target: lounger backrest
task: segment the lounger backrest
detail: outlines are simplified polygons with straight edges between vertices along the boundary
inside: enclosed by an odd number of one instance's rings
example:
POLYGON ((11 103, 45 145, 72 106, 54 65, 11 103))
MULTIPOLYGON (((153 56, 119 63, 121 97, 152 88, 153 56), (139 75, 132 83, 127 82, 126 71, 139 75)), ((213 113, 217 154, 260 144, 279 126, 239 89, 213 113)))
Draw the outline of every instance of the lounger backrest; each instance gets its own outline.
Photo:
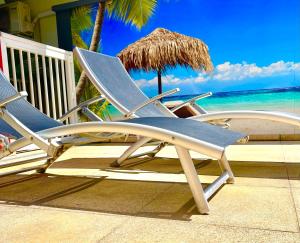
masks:
MULTIPOLYGON (((93 84, 101 94, 106 96, 106 97, 118 110, 124 114, 130 111, 149 99, 138 87, 131 78, 121 62, 119 58, 85 50, 79 48, 75 48, 74 52, 77 56, 82 67, 93 84)), ((171 116, 175 116, 165 108, 162 104, 158 103, 159 104, 150 104, 139 110, 135 114, 140 117, 171 116)))
MULTIPOLYGON (((6 105, 6 109, 22 123, 30 129, 35 132, 41 131, 42 130, 59 126, 63 124, 52 119, 44 114, 34 107, 28 102, 23 98, 12 102, 6 105)), ((0 70, 0 101, 14 95, 18 93, 0 70)), ((0 118, 0 134, 6 134, 18 138, 22 137, 21 135, 5 122, 0 118)))

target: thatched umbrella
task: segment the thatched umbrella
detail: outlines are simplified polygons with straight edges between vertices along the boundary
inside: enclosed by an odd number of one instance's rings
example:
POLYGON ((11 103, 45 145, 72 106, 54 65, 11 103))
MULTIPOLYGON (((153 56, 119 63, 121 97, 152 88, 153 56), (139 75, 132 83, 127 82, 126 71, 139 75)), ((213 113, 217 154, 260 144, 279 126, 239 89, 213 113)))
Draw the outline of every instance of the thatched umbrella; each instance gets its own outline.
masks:
POLYGON ((118 55, 127 70, 136 70, 141 69, 145 71, 149 71, 153 70, 157 71, 158 79, 158 89, 159 95, 162 91, 161 74, 168 68, 173 68, 178 65, 188 67, 198 70, 209 72, 213 70, 213 65, 210 58, 207 45, 199 39, 191 37, 161 28, 157 28, 153 32, 130 45, 121 51, 118 55))

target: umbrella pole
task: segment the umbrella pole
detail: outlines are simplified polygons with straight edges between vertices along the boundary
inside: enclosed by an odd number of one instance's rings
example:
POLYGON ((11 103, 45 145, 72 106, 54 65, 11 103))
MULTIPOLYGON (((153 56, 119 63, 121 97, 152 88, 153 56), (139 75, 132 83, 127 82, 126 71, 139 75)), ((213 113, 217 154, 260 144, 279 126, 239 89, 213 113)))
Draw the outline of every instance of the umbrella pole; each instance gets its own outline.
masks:
POLYGON ((162 94, 162 83, 161 74, 161 70, 159 70, 157 71, 158 85, 158 94, 162 94))

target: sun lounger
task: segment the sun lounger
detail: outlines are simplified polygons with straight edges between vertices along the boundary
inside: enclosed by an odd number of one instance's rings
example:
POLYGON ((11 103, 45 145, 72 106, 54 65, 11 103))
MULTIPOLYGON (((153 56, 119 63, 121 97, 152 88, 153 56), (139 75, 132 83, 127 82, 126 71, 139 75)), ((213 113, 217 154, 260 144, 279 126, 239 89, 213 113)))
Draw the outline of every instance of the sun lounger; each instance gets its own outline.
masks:
MULTIPOLYGON (((208 200, 225 182, 232 183, 234 179, 230 166, 226 158, 225 149, 228 145, 233 144, 245 135, 234 132, 212 125, 191 120, 169 117, 147 117, 131 119, 124 122, 105 122, 99 121, 65 125, 60 121, 56 121, 42 113, 25 100, 26 92, 21 92, 19 94, 0 71, 0 133, 3 137, 13 137, 17 140, 9 144, 8 139, 3 139, 6 143, 0 152, 0 177, 32 170, 37 170, 43 172, 68 148, 76 143, 78 139, 76 135, 83 137, 87 134, 95 133, 100 139, 102 133, 105 138, 109 134, 132 134, 138 136, 171 144, 175 146, 182 166, 199 212, 205 214, 209 212, 208 200), (214 158, 218 160, 223 174, 204 190, 202 186, 190 155, 189 150, 192 150, 214 158), (46 153, 44 157, 39 154, 36 158, 31 158, 27 156, 23 155, 24 161, 10 162, 9 155, 30 144, 33 144, 46 153), (46 159, 46 163, 36 166, 28 165, 36 159, 46 159), (1 172, 1 169, 17 166, 17 165, 28 166, 10 171, 1 172)), ((78 107, 72 110, 69 115, 73 112, 77 111, 78 107)), ((93 101, 101 99, 96 97, 93 101)), ((89 103, 85 101, 85 106, 89 103)))
MULTIPOLYGON (((135 117, 153 117, 157 116, 172 117, 177 117, 173 112, 186 105, 192 105, 198 111, 198 115, 188 118, 189 119, 217 124, 221 121, 222 125, 231 119, 258 119, 274 121, 293 125, 300 126, 300 115, 273 111, 257 111, 251 110, 231 111, 215 112, 209 113, 204 109, 196 104, 197 100, 202 99, 211 95, 211 93, 204 94, 191 99, 170 110, 165 105, 160 102, 160 98, 176 93, 180 89, 175 89, 154 97, 150 99, 144 94, 134 82, 126 71, 119 58, 105 55, 98 53, 85 50, 79 48, 75 48, 74 53, 77 57, 83 69, 93 84, 104 97, 123 114, 123 118, 127 119, 135 117)), ((136 145, 130 148, 113 164, 116 166, 120 164, 132 154, 140 146, 148 142, 146 139, 139 141, 136 145)))

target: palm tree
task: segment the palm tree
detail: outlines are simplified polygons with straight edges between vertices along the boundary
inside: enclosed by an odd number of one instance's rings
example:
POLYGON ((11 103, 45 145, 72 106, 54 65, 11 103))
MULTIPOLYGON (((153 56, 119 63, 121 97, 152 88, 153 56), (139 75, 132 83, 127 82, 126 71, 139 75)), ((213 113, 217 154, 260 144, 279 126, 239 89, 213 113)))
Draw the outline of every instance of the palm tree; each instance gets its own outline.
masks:
MULTIPOLYGON (((97 51, 101 35, 104 18, 105 11, 107 10, 110 17, 113 17, 121 20, 127 24, 131 24, 135 26, 139 29, 146 24, 149 19, 153 13, 157 3, 157 0, 99 0, 99 6, 97 12, 93 33, 91 43, 89 47, 89 51, 97 51)), ((76 87, 76 97, 78 102, 79 102, 84 92, 88 79, 85 73, 82 72, 76 87)))

